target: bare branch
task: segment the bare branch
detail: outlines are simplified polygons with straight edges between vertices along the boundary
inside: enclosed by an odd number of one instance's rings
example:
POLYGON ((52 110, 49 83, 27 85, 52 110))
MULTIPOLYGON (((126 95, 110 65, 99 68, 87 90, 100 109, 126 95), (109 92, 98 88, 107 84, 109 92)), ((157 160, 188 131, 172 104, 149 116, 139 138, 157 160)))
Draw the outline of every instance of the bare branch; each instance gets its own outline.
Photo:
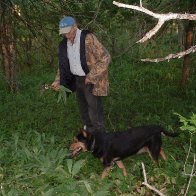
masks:
POLYGON ((137 42, 138 44, 138 42, 142 43, 148 40, 149 39, 158 32, 158 31, 165 22, 166 21, 174 19, 177 19, 196 20, 196 14, 192 14, 186 13, 185 14, 173 13, 161 14, 155 13, 143 7, 142 8, 141 0, 140 3, 141 6, 135 6, 121 3, 114 1, 113 0, 113 4, 119 7, 127 8, 139 11, 151 16, 159 20, 157 24, 153 29, 146 33, 146 35, 141 39, 137 42))
POLYGON ((193 46, 187 50, 180 52, 176 54, 170 54, 167 56, 163 58, 151 59, 149 58, 145 59, 141 59, 141 61, 146 62, 157 62, 155 63, 168 60, 169 61, 171 59, 176 58, 180 58, 191 53, 194 53, 196 50, 196 45, 193 46))
POLYGON ((185 194, 183 195, 186 196, 187 195, 190 185, 193 175, 194 177, 194 172, 196 161, 196 157, 194 153, 194 159, 191 172, 190 176, 186 190, 185 194))
POLYGON ((196 173, 190 174, 183 173, 183 175, 187 176, 191 177, 189 176, 196 177, 196 173))
POLYGON ((153 13, 153 12, 143 7, 135 6, 121 3, 114 1, 113 0, 113 4, 119 7, 121 7, 135 10, 145 13, 155 18, 159 19, 160 18, 160 14, 153 13))
POLYGON ((95 13, 94 17, 93 18, 85 27, 86 29, 91 23, 95 22, 97 17, 99 13, 99 11, 101 7, 103 0, 101 0, 99 4, 96 12, 95 13))
POLYGON ((142 163, 142 168, 143 172, 144 180, 145 183, 149 183, 147 182, 147 178, 144 164, 142 161, 141 165, 142 163))
POLYGON ((189 147, 187 155, 185 161, 184 165, 184 169, 183 174, 190 177, 189 178, 189 179, 186 190, 184 195, 186 196, 188 192, 191 182, 192 178, 196 176, 195 172, 196 158, 196 154, 194 154, 193 161, 192 169, 190 174, 187 174, 186 171, 186 166, 188 159, 190 155, 190 152, 192 147, 192 143, 193 133, 191 133, 189 143, 189 147))
POLYGON ((183 14, 175 13, 159 14, 153 12, 143 7, 135 6, 121 3, 114 1, 113 0, 113 4, 119 7, 127 8, 136 10, 147 14, 154 17, 154 18, 161 19, 161 18, 165 20, 166 21, 173 19, 179 19, 183 20, 181 19, 192 20, 196 20, 196 14, 191 14, 187 13, 183 14))
POLYGON ((145 182, 141 183, 151 190, 155 192, 159 195, 162 196, 166 196, 154 187, 148 184, 146 174, 145 167, 142 161, 141 165, 142 164, 143 173, 144 177, 144 181, 145 182))
POLYGON ((193 135, 190 133, 189 147, 187 155, 185 161, 183 169, 184 168, 183 172, 184 171, 185 174, 186 172, 186 167, 187 163, 190 153, 192 146, 192 139, 193 135))
POLYGON ((166 21, 162 20, 159 20, 156 26, 147 33, 146 33, 144 37, 138 41, 136 42, 138 43, 142 43, 146 41, 151 38, 151 37, 157 33, 164 23, 166 21))
POLYGON ((143 7, 142 2, 142 0, 140 0, 140 7, 143 7))

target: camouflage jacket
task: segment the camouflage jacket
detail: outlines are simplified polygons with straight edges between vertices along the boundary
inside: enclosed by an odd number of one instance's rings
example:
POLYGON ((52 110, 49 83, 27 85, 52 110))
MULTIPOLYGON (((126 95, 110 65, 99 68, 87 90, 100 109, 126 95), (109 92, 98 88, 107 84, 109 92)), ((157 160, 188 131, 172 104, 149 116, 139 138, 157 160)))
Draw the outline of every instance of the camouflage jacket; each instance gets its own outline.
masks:
MULTIPOLYGON (((94 86, 92 93, 96 96, 107 96, 108 94, 108 89, 109 85, 108 78, 108 66, 110 62, 111 58, 110 55, 103 45, 99 42, 95 35, 94 35, 90 33, 86 35, 85 44, 85 51, 87 66, 88 66, 89 72, 86 76, 91 82, 94 86)), ((60 74, 58 69, 58 71, 55 80, 56 81, 60 82, 60 74)))

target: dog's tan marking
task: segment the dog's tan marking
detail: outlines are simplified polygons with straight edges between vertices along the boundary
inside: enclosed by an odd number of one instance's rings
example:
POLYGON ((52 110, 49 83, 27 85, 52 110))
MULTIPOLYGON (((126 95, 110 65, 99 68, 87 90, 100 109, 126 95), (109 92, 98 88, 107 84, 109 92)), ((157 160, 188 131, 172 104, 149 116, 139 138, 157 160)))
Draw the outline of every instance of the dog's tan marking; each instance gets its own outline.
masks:
POLYGON ((74 139, 71 145, 70 146, 70 151, 72 151, 72 156, 76 156, 77 155, 81 152, 83 152, 87 151, 86 147, 84 143, 78 141, 77 138, 74 138, 74 139))
POLYGON ((122 161, 120 160, 118 161, 116 161, 117 166, 122 170, 124 176, 127 176, 127 172, 125 167, 122 161))
POLYGON ((147 147, 142 147, 136 154, 149 153, 149 151, 147 147))
POLYGON ((112 166, 107 166, 109 167, 106 167, 102 173, 101 179, 102 178, 103 179, 109 175, 109 173, 112 168, 112 166))
POLYGON ((152 160, 153 160, 150 150, 149 151, 148 147, 142 147, 136 154, 148 153, 148 154, 152 160))
POLYGON ((166 162, 167 158, 163 149, 164 148, 161 148, 160 153, 160 154, 164 161, 165 160, 166 162))

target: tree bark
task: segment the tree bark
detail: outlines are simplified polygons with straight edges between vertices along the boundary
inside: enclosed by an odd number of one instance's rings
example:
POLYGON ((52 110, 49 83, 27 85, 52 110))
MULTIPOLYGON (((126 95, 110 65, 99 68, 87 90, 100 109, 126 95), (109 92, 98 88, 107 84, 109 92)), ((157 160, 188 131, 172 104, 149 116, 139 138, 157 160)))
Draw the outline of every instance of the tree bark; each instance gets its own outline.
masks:
POLYGON ((16 66, 15 62, 16 52, 16 46, 14 36, 14 32, 13 23, 11 17, 10 17, 12 13, 11 8, 11 4, 8 8, 9 5, 7 1, 6 0, 2 0, 4 1, 1 1, 0 5, 2 12, 1 11, 0 30, 0 43, 2 59, 3 70, 4 70, 6 82, 7 82, 12 92, 13 92, 17 91, 16 72, 16 66))
MULTIPOLYGON (((182 74, 181 87, 185 88, 186 85, 188 81, 190 68, 189 69, 190 59, 190 54, 186 55, 184 57, 183 63, 182 74)), ((189 21, 189 23, 186 30, 186 37, 185 46, 185 50, 189 49, 192 46, 193 42, 193 21, 189 21)))
MULTIPOLYGON (((182 72, 181 87, 184 88, 185 88, 188 82, 190 67, 189 68, 190 60, 190 54, 184 56, 182 72)), ((189 21, 188 25, 186 29, 186 35, 185 46, 185 50, 189 49, 193 44, 193 37, 194 27, 194 23, 193 21, 189 21)), ((196 4, 193 0, 190 6, 190 12, 192 13, 194 12, 196 7, 196 4)))

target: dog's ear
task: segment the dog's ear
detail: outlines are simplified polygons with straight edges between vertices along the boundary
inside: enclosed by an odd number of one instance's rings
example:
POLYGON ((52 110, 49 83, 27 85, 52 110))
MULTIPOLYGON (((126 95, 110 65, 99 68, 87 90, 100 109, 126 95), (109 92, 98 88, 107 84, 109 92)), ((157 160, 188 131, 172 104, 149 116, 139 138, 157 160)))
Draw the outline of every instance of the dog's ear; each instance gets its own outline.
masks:
POLYGON ((87 131, 83 129, 80 129, 81 134, 86 138, 91 139, 92 135, 92 134, 87 131))
POLYGON ((80 133, 86 138, 88 137, 88 134, 86 130, 82 129, 80 129, 80 133))

